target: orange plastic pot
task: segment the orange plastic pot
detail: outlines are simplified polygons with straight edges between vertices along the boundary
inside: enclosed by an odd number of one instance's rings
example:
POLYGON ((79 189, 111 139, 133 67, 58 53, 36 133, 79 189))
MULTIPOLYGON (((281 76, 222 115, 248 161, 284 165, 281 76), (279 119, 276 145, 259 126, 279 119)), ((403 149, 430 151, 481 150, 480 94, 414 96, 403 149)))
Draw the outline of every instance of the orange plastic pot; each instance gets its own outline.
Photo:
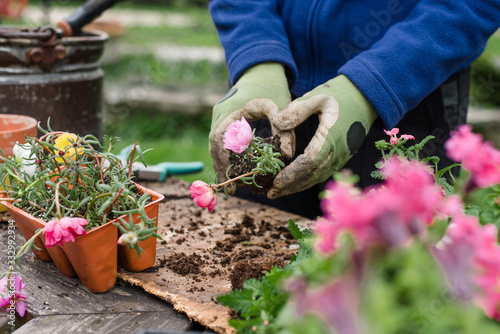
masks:
POLYGON ((65 243, 63 249, 74 268, 79 278, 88 290, 94 293, 99 293, 107 291, 115 285, 117 274, 117 247, 118 229, 111 221, 103 225, 93 229, 83 236, 77 237, 74 242, 65 243))
MULTIPOLYGON (((118 256, 120 263, 123 267, 125 269, 132 272, 139 272, 154 266, 156 259, 156 252, 157 240, 155 237, 151 237, 143 241, 139 241, 139 245, 144 251, 139 258, 135 249, 130 249, 126 246, 118 246, 118 256)), ((164 199, 163 195, 136 184, 139 190, 143 193, 148 192, 151 196, 152 202, 148 203, 145 208, 146 215, 150 218, 156 218, 155 223, 156 227, 158 222, 159 203, 164 199)), ((138 219, 139 215, 136 214, 132 216, 135 222, 138 219)), ((122 218, 128 222, 128 216, 122 218)))
MULTIPOLYGON (((45 237, 42 235, 35 239, 34 244, 40 250, 32 249, 36 257, 41 260, 47 262, 53 261, 59 271, 64 275, 70 277, 75 277, 77 274, 68 258, 62 248, 58 245, 46 248, 44 245, 45 241, 45 237)), ((14 219, 18 228, 26 240, 29 240, 39 228, 45 228, 46 222, 29 214, 21 209, 13 206, 7 202, 3 202, 9 212, 10 216, 14 219)), ((5 192, 0 192, 0 198, 5 198, 6 196, 5 192)))

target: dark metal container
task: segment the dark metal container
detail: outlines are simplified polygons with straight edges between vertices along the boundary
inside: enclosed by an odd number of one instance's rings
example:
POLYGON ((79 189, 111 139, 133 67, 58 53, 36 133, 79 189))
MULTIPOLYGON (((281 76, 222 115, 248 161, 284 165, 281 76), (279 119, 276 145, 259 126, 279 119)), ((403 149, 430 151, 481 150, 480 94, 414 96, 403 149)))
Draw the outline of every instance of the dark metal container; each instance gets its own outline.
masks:
POLYGON ((103 135, 102 106, 103 72, 100 66, 100 61, 108 35, 101 32, 88 32, 81 36, 69 37, 62 37, 52 28, 47 27, 35 30, 0 29, 0 113, 20 114, 32 116, 41 122, 42 128, 47 128, 47 121, 50 116, 50 126, 55 131, 69 131, 81 135, 92 134, 101 139, 103 135))

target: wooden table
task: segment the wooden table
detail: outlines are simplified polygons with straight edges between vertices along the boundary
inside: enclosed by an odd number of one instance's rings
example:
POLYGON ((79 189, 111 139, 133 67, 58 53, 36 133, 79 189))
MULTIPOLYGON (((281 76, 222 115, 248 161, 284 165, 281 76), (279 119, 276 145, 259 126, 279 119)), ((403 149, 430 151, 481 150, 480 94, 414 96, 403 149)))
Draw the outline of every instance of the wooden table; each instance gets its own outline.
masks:
MULTIPOLYGON (((290 217, 300 223, 304 218, 268 207, 239 199, 221 200, 213 213, 198 209, 191 200, 187 183, 174 179, 161 183, 146 183, 142 185, 166 195, 166 200, 160 204, 159 233, 165 239, 157 244, 157 265, 143 273, 131 273, 121 269, 115 286, 107 292, 99 294, 90 293, 77 278, 69 278, 59 273, 53 264, 40 261, 29 252, 21 262, 24 268, 18 271, 26 284, 23 292, 27 298, 28 311, 25 317, 17 319, 15 326, 10 326, 8 317, 0 316, 0 325, 6 333, 15 330, 16 334, 31 333, 135 333, 142 329, 153 329, 176 332, 192 331, 210 333, 230 333, 234 331, 227 324, 228 310, 215 302, 215 296, 231 291, 231 283, 227 277, 208 275, 202 279, 199 275, 179 275, 163 264, 167 256, 184 252, 203 252, 205 258, 220 256, 218 249, 214 247, 218 240, 227 240, 227 228, 236 226, 245 217, 251 217, 270 226, 274 226, 283 232, 290 217), (202 225, 201 229, 192 230, 193 220, 202 225), (194 280, 205 289, 192 289, 194 280), (203 234, 207 238, 197 238, 203 234), (188 242, 179 242, 183 238, 188 242)), ((5 272, 7 265, 7 229, 10 217, 6 214, 0 214, 0 237, 5 248, 0 254, 0 272, 5 272)), ((261 234, 237 245, 233 251, 226 253, 228 257, 238 251, 258 248, 262 240, 268 240, 261 234)), ((296 248, 288 239, 278 235, 279 240, 273 240, 272 245, 286 253, 293 253, 296 248)), ((207 261, 202 271, 209 274, 214 262, 207 261)), ((16 243, 21 246, 25 239, 17 232, 16 243)))

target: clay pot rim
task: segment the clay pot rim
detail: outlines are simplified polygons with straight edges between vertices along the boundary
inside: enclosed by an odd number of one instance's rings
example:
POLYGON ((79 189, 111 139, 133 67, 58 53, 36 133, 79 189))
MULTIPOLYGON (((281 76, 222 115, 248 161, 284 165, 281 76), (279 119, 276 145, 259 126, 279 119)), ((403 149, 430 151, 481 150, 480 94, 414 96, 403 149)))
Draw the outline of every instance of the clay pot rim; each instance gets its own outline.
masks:
POLYGON ((133 181, 131 182, 141 191, 149 193, 152 197, 152 198, 157 197, 157 198, 152 201, 153 202, 148 203, 148 206, 152 205, 158 202, 161 202, 165 197, 164 195, 157 192, 151 189, 141 185, 133 181))
POLYGON ((13 114, 0 114, 0 118, 4 118, 11 119, 11 118, 24 119, 24 126, 17 128, 13 130, 12 129, 4 130, 0 130, 0 134, 2 134, 14 132, 25 132, 37 126, 38 122, 39 121, 30 116, 25 115, 13 114))

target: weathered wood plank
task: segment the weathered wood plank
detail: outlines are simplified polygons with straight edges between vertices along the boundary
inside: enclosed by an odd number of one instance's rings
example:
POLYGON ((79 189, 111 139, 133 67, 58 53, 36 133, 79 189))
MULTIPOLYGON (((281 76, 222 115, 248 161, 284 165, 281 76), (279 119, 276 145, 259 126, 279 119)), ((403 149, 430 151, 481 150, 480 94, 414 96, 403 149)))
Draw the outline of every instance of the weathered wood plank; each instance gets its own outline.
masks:
POLYGON ((98 334, 121 333, 134 333, 143 328, 156 328, 162 330, 176 332, 180 332, 188 330, 190 326, 185 317, 181 315, 170 317, 166 317, 164 312, 132 312, 128 313, 108 314, 77 314, 61 315, 39 316, 30 321, 15 331, 14 334, 31 334, 35 333, 40 334, 67 333, 93 333, 98 334))

